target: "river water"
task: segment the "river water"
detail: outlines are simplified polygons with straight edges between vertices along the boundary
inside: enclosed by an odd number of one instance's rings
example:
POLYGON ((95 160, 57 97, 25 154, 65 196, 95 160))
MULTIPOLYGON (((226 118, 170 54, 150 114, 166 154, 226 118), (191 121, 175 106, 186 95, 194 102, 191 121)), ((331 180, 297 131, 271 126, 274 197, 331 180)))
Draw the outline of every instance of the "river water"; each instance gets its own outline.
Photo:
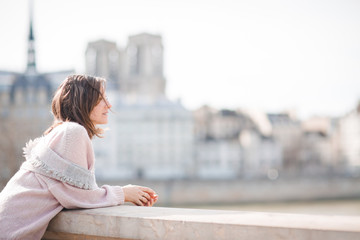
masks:
POLYGON ((274 212, 281 213, 304 214, 329 215, 345 215, 360 216, 360 199, 353 199, 349 200, 321 200, 313 201, 291 202, 264 203, 251 203, 231 205, 208 205, 186 206, 183 207, 190 208, 204 209, 223 210, 248 211, 261 212, 274 212))

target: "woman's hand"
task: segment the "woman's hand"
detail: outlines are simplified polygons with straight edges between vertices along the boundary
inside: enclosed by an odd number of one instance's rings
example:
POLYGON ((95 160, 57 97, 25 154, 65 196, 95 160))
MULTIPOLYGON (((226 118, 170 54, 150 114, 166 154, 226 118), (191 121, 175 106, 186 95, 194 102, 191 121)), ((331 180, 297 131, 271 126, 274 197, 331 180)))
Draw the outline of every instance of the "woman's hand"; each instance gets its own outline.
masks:
POLYGON ((123 187, 122 187, 124 194, 125 198, 125 202, 130 202, 138 206, 152 206, 158 199, 158 197, 156 193, 151 189, 147 187, 145 187, 134 185, 127 185, 123 187))

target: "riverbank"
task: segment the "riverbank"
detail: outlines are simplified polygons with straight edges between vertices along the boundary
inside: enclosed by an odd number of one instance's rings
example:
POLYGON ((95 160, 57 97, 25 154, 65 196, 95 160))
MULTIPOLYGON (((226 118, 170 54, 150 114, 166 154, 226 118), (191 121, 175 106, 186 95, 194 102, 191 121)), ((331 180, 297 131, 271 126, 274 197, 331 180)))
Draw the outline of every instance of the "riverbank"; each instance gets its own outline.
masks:
POLYGON ((208 209, 215 210, 223 210, 255 212, 269 212, 286 213, 297 214, 320 215, 333 215, 356 216, 360 216, 360 197, 355 199, 322 200, 302 201, 271 202, 255 203, 229 204, 229 205, 216 204, 210 205, 185 205, 173 206, 180 208, 208 209))
POLYGON ((298 178, 296 179, 258 180, 214 180, 210 181, 196 180, 180 180, 158 181, 142 180, 120 181, 105 182, 99 181, 99 185, 103 184, 120 185, 126 185, 130 183, 136 185, 141 185, 153 188, 159 195, 159 206, 166 206, 170 207, 177 206, 226 205, 233 205, 249 203, 266 203, 285 202, 304 201, 327 200, 350 199, 356 199, 360 198, 360 178, 298 178))

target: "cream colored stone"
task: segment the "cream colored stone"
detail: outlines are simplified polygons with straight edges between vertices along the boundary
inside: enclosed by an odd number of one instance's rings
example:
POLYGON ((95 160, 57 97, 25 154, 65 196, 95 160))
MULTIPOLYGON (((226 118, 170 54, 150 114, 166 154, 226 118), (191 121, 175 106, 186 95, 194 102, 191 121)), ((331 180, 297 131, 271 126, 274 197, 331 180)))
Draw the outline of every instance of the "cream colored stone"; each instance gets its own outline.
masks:
POLYGON ((250 212, 207 210, 152 207, 118 206, 116 207, 82 210, 66 210, 59 213, 51 222, 48 228, 49 232, 58 234, 62 232, 66 234, 77 234, 89 236, 107 237, 131 239, 296 239, 335 239, 360 239, 360 216, 330 216, 250 212))

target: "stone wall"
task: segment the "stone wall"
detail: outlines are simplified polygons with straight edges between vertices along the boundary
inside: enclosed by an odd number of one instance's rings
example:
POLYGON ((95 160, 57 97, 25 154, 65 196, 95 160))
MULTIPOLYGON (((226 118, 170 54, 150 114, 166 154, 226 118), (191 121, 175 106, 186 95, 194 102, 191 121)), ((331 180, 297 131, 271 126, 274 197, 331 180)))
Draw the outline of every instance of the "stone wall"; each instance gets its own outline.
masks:
POLYGON ((66 210, 59 213, 50 223, 43 239, 163 239, 227 239, 269 239, 290 239, 295 240, 310 239, 345 240, 360 239, 360 216, 336 216, 304 215, 269 213, 188 209, 152 207, 140 207, 124 205, 115 207, 81 210, 66 210))

